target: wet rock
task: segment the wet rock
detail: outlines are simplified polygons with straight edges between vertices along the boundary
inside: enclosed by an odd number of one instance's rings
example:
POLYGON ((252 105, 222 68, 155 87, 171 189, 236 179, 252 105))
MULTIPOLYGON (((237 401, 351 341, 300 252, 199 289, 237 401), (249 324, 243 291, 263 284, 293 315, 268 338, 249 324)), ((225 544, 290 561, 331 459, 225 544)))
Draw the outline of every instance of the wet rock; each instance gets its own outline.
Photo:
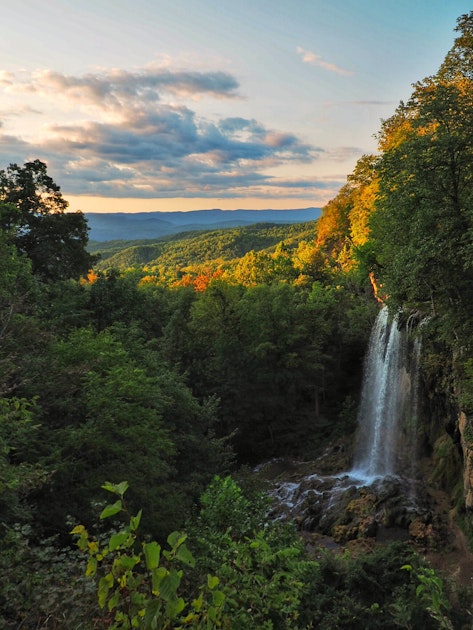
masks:
POLYGON ((322 475, 335 475, 341 470, 347 470, 350 464, 351 452, 351 441, 347 441, 345 437, 345 441, 341 441, 335 444, 329 445, 322 455, 317 461, 317 467, 322 475))
POLYGON ((275 520, 292 520, 301 531, 308 535, 312 532, 331 538, 339 545, 355 540, 384 538, 389 539, 411 539, 414 543, 431 548, 440 545, 445 538, 441 526, 433 522, 434 500, 422 481, 392 476, 375 479, 370 483, 349 474, 327 475, 311 472, 315 470, 315 463, 305 462, 289 466, 287 476, 280 475, 281 462, 277 461, 265 468, 265 481, 269 481, 267 474, 270 467, 279 474, 273 481, 270 493, 275 503, 269 515, 275 520))
POLYGON ((362 517, 373 513, 377 499, 377 495, 365 488, 363 488, 359 491, 360 495, 358 498, 352 500, 347 506, 347 510, 352 517, 362 517))
POLYGON ((376 537, 378 529, 378 523, 374 515, 369 515, 361 521, 358 527, 358 538, 372 538, 376 537))
POLYGON ((422 520, 416 519, 410 523, 408 530, 409 534, 413 541, 419 544, 425 544, 427 540, 428 535, 427 526, 422 520))
POLYGON ((332 534, 333 539, 336 543, 341 544, 345 543, 350 540, 356 539, 358 536, 358 526, 351 524, 353 525, 337 525, 333 527, 332 534))

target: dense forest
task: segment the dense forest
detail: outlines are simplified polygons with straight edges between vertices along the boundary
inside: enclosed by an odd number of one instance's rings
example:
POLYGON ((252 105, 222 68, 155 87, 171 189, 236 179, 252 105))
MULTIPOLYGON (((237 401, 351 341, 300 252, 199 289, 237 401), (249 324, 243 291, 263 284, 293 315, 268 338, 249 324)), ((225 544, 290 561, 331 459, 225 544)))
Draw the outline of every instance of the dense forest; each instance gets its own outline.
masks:
POLYGON ((0 472, 0 628, 231 628, 236 629, 471 628, 472 586, 459 585, 432 568, 414 544, 391 543, 339 554, 309 545, 294 523, 271 520, 267 493, 253 472, 255 466, 277 457, 315 460, 334 445, 348 450, 355 430, 364 354, 380 300, 422 322, 423 349, 421 369, 426 399, 425 453, 434 461, 433 480, 452 499, 449 507, 473 544, 473 467, 473 311, 473 13, 459 17, 455 42, 437 73, 414 84, 411 98, 381 123, 378 154, 363 156, 341 190, 314 223, 285 226, 268 224, 178 235, 153 241, 89 244, 85 216, 71 211, 41 160, 6 166, 0 173, 0 472))

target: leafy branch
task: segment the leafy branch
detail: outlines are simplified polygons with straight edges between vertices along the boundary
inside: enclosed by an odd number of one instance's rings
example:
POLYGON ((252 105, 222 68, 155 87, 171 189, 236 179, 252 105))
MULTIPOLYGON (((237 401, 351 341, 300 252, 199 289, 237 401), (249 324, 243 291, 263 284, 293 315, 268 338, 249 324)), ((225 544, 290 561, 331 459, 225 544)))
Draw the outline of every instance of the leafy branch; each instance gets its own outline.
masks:
POLYGON ((187 535, 176 531, 171 533, 166 540, 170 549, 163 549, 157 541, 141 541, 137 533, 142 513, 141 509, 136 515, 129 514, 123 497, 129 484, 125 481, 118 484, 106 483, 101 487, 118 497, 115 502, 107 505, 100 514, 100 519, 105 520, 124 513, 129 521, 118 531, 111 533, 105 544, 91 537, 83 525, 75 526, 71 533, 78 537, 77 546, 88 555, 86 575, 96 580, 98 602, 101 608, 106 608, 110 616, 110 629, 115 630, 138 628, 154 630, 180 629, 190 627, 212 629, 222 626, 222 612, 225 596, 218 588, 219 578, 208 574, 206 583, 199 588, 199 596, 188 603, 181 595, 183 572, 177 565, 195 566, 194 557, 186 545, 187 535))

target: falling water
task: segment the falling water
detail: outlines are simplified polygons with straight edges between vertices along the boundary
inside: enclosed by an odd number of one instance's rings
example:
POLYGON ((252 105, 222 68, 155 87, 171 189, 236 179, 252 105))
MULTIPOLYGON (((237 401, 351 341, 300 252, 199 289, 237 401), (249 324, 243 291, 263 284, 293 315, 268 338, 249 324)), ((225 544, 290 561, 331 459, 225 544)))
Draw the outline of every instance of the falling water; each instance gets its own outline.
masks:
POLYGON ((372 331, 366 360, 358 422, 359 428, 353 468, 350 475, 368 481, 376 478, 400 474, 409 476, 413 471, 413 464, 416 458, 416 418, 418 411, 417 381, 419 345, 414 345, 414 352, 408 352, 408 336, 406 331, 399 329, 397 315, 390 320, 387 308, 383 308, 379 314, 372 331))
POLYGON ((431 508, 425 491, 419 490, 422 482, 417 472, 419 433, 419 360, 421 347, 420 336, 410 334, 410 320, 401 326, 397 316, 390 317, 386 307, 380 311, 372 331, 365 361, 354 462, 351 470, 333 475, 303 474, 299 480, 278 481, 271 494, 276 500, 278 519, 296 515, 303 528, 331 534, 343 515, 349 522, 347 535, 359 536, 362 524, 351 514, 349 506, 356 498, 365 502, 367 496, 376 496, 374 515, 376 532, 380 522, 384 528, 405 527, 417 516, 430 514, 431 508), (370 488, 370 495, 366 495, 366 485, 370 488))

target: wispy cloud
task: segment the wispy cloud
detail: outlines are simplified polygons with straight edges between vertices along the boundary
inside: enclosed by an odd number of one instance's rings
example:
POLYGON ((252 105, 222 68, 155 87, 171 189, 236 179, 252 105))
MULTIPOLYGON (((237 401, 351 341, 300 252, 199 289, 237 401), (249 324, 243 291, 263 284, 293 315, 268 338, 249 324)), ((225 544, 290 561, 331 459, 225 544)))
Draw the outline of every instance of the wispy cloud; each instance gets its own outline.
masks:
POLYGON ((341 146, 339 147, 335 147, 325 152, 324 157, 329 160, 337 162, 342 162, 356 158, 358 158, 366 152, 360 147, 341 146))
POLYGON ((8 72, 4 70, 0 70, 0 86, 5 86, 12 85, 14 81, 14 75, 10 72, 8 72))
POLYGON ((368 107, 391 106, 389 107, 396 106, 396 101, 370 100, 355 100, 347 101, 342 100, 338 101, 327 101, 324 106, 331 107, 368 107))
POLYGON ((370 100, 356 100, 352 101, 348 101, 348 104, 359 106, 383 106, 396 104, 395 101, 370 100))
MULTIPOLYGON (((156 102, 162 99, 166 94, 186 98, 201 98, 206 95, 216 98, 236 98, 239 84, 233 76, 224 72, 173 71, 166 67, 148 67, 135 72, 114 69, 94 74, 90 73, 80 76, 67 75, 50 70, 44 70, 34 73, 29 80, 16 84, 18 90, 44 96, 54 95, 73 102, 92 105, 103 108, 112 108, 156 102)), ((12 86, 11 76, 8 85, 12 86)), ((14 86, 9 89, 14 92, 14 86)))
POLYGON ((325 60, 319 55, 309 50, 306 50, 301 47, 297 47, 297 53, 300 55, 303 62, 312 65, 322 68, 330 72, 345 76, 350 76, 354 75, 354 72, 343 68, 335 64, 325 60))
POLYGON ((19 105, 9 108, 0 108, 0 117, 5 118, 16 117, 21 117, 26 114, 26 115, 31 114, 41 115, 42 113, 41 111, 32 107, 28 105, 19 105))

